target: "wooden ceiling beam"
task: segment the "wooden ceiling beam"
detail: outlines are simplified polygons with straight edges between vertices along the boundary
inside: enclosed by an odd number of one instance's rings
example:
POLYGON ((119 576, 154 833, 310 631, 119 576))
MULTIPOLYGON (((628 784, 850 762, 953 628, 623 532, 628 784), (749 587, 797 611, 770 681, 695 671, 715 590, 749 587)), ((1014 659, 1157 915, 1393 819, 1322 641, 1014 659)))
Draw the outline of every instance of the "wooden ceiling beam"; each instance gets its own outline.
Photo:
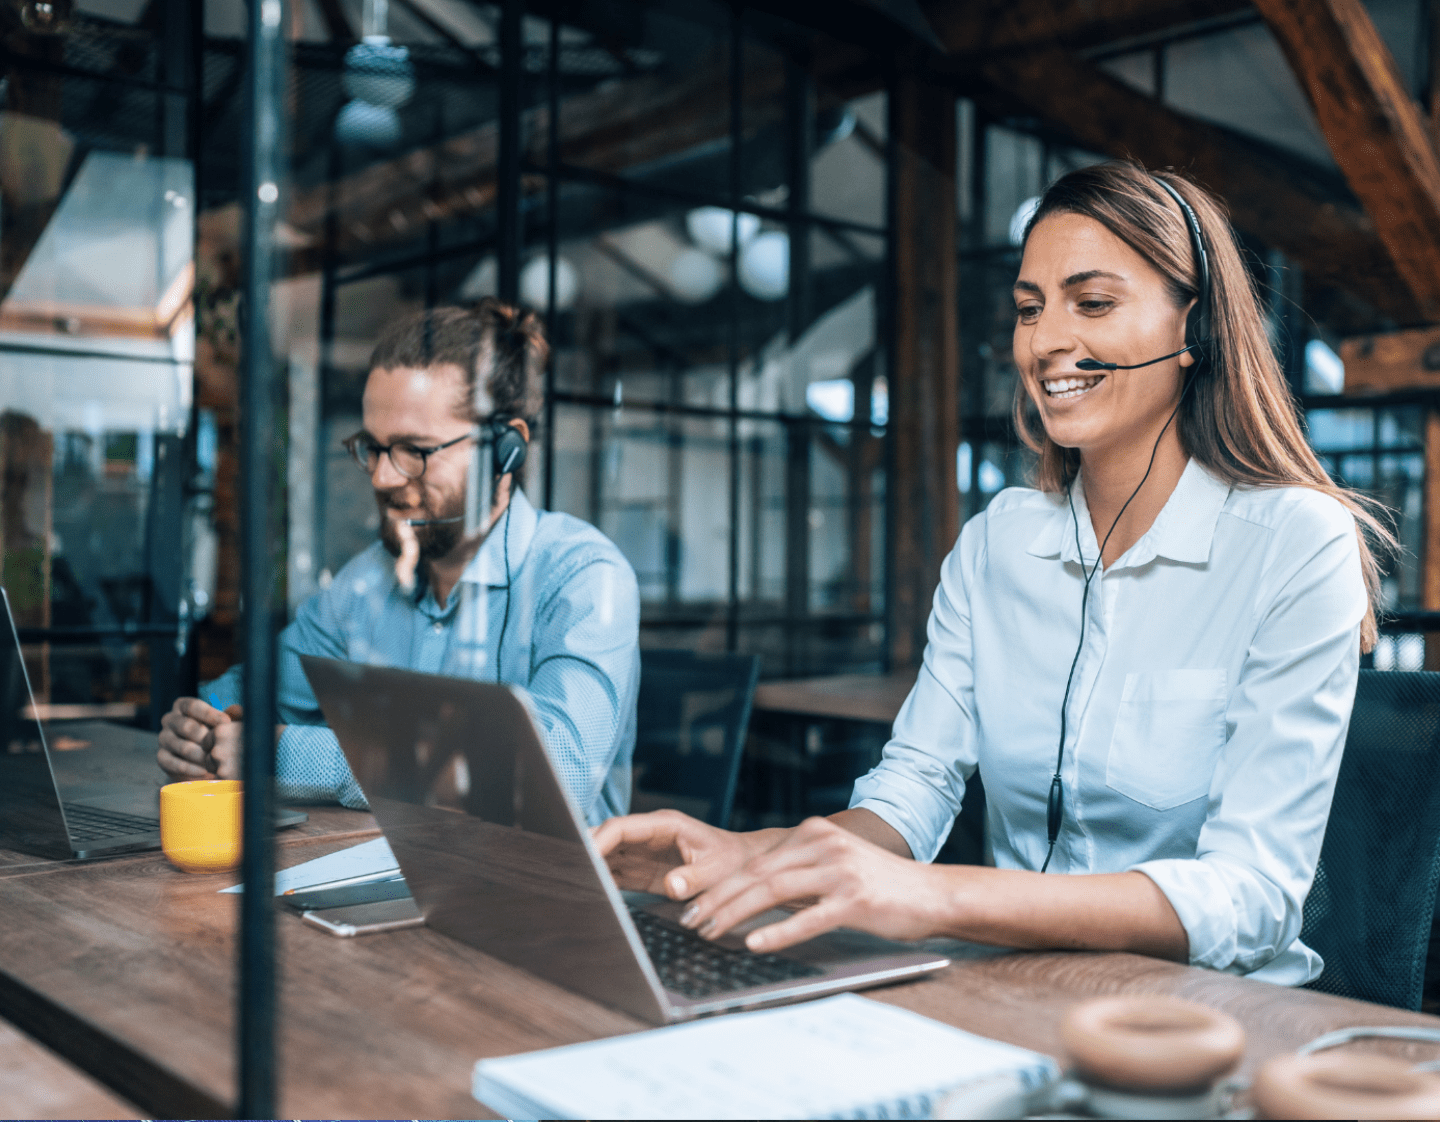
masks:
POLYGON ((1375 225, 1377 234, 1427 319, 1440 321, 1440 165, 1425 119, 1409 93, 1393 59, 1360 0, 1256 0, 1258 8, 1283 49, 1315 112, 1333 155, 1375 225))
POLYGON ((1077 50, 1203 23, 1251 9, 1250 0, 933 0, 923 5, 924 13, 949 55, 966 58, 991 53, 1057 45, 1077 50))
POLYGON ((1440 326, 1407 331, 1355 337, 1342 341, 1340 355, 1345 367, 1344 393, 1348 395, 1374 395, 1420 389, 1432 390, 1440 389, 1440 326))
POLYGON ((1226 200, 1234 223, 1295 260, 1310 279, 1331 283, 1354 294, 1398 325, 1425 323, 1427 316, 1404 283, 1368 215, 1337 199, 1333 188, 1264 144, 1169 109, 1067 51, 1053 48, 997 57, 978 66, 977 74, 1013 108, 1017 106, 1063 132, 1079 147, 1110 156, 1135 159, 1151 168, 1173 168, 1196 179, 1226 200))
POLYGON ((317 0, 317 6, 330 38, 334 42, 344 45, 355 43, 358 39, 340 0, 317 0))

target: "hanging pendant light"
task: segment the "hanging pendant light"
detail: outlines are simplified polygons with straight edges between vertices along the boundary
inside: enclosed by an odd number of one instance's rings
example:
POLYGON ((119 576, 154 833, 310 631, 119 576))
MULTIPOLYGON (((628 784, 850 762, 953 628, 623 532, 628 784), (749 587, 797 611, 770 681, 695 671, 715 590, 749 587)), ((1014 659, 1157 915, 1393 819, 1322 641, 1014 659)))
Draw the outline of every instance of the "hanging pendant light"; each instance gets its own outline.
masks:
POLYGON ((397 110, 413 98, 416 88, 416 75, 406 47, 393 44, 387 34, 388 0, 366 0, 363 12, 363 39, 347 51, 341 78, 342 86, 351 99, 342 109, 335 122, 336 140, 345 145, 388 149, 398 143, 403 132, 397 110))

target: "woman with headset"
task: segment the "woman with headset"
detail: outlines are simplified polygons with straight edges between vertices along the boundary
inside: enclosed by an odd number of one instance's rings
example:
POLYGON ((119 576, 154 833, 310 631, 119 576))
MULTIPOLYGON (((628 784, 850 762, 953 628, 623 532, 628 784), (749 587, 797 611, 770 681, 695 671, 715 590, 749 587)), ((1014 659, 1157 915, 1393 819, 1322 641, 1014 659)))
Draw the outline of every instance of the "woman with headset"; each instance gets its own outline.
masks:
POLYGON ((690 901, 681 922, 712 938, 775 904, 810 903, 785 920, 750 932, 747 946, 768 953, 841 925, 904 940, 941 935, 1012 947, 1132 951, 1298 985, 1320 974, 1320 957, 1296 940, 1326 825, 1362 652, 1374 645, 1378 568, 1366 538, 1394 542, 1358 497, 1332 483, 1309 447, 1267 337, 1262 309, 1220 204, 1190 180, 1114 162, 1073 172, 1050 186, 1029 225, 1014 291, 1018 429, 1039 456, 1035 489, 1006 489, 967 525, 941 568, 921 671, 878 766, 857 782, 849 810, 793 828, 730 834, 669 811, 606 821, 595 835, 622 884, 690 901), (978 768, 987 789, 987 853, 994 867, 930 865, 957 816, 967 779, 978 768))

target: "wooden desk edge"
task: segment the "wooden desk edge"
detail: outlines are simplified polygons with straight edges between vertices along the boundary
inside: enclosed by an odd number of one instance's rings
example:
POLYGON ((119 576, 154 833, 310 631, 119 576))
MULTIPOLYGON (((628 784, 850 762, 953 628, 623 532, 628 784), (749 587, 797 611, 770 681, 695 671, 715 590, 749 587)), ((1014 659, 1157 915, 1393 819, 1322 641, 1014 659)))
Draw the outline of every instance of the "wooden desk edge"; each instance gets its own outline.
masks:
MULTIPOLYGON (((234 1106, 216 1099, 144 1053, 137 1051, 51 998, 40 994, 0 967, 0 1017, 114 1092, 155 1117, 233 1118, 234 1106)), ((311 822, 314 828, 323 830, 329 819, 365 814, 364 824, 328 833, 282 831, 276 836, 277 849, 365 840, 380 836, 380 831, 366 811, 331 813, 332 808, 323 806, 311 822)), ((42 875, 101 862, 41 861, 37 862, 0 871, 11 876, 42 875)), ((120 862, 156 860, 156 852, 152 850, 100 860, 120 862)))
POLYGON ((223 1118, 234 1117, 234 1107, 211 1097, 156 1061, 130 1047, 22 983, 6 972, 0 969, 0 1016, 122 1097, 156 1117, 223 1118))

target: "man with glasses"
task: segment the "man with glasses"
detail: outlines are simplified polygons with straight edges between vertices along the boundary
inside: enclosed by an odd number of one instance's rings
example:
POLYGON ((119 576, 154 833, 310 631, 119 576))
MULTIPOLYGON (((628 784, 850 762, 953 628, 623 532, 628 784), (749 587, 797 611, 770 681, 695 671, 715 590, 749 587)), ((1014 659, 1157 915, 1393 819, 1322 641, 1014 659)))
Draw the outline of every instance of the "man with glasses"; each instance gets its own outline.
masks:
MULTIPOLYGON (((628 810, 638 677, 638 590, 632 569, 617 548, 595 528, 567 515, 537 511, 519 487, 530 434, 543 408, 543 372, 548 351, 537 317, 487 298, 473 311, 447 307, 409 316, 384 331, 372 357, 362 403, 363 429, 344 443, 360 468, 368 474, 381 515, 380 540, 344 565, 327 588, 305 602, 281 637, 276 782, 285 799, 367 805, 303 675, 299 655, 308 654, 518 685, 527 689, 561 774, 592 824, 628 810)), ((239 778, 242 667, 234 667, 194 698, 181 698, 163 719, 158 758, 162 768, 176 778, 239 778)))

